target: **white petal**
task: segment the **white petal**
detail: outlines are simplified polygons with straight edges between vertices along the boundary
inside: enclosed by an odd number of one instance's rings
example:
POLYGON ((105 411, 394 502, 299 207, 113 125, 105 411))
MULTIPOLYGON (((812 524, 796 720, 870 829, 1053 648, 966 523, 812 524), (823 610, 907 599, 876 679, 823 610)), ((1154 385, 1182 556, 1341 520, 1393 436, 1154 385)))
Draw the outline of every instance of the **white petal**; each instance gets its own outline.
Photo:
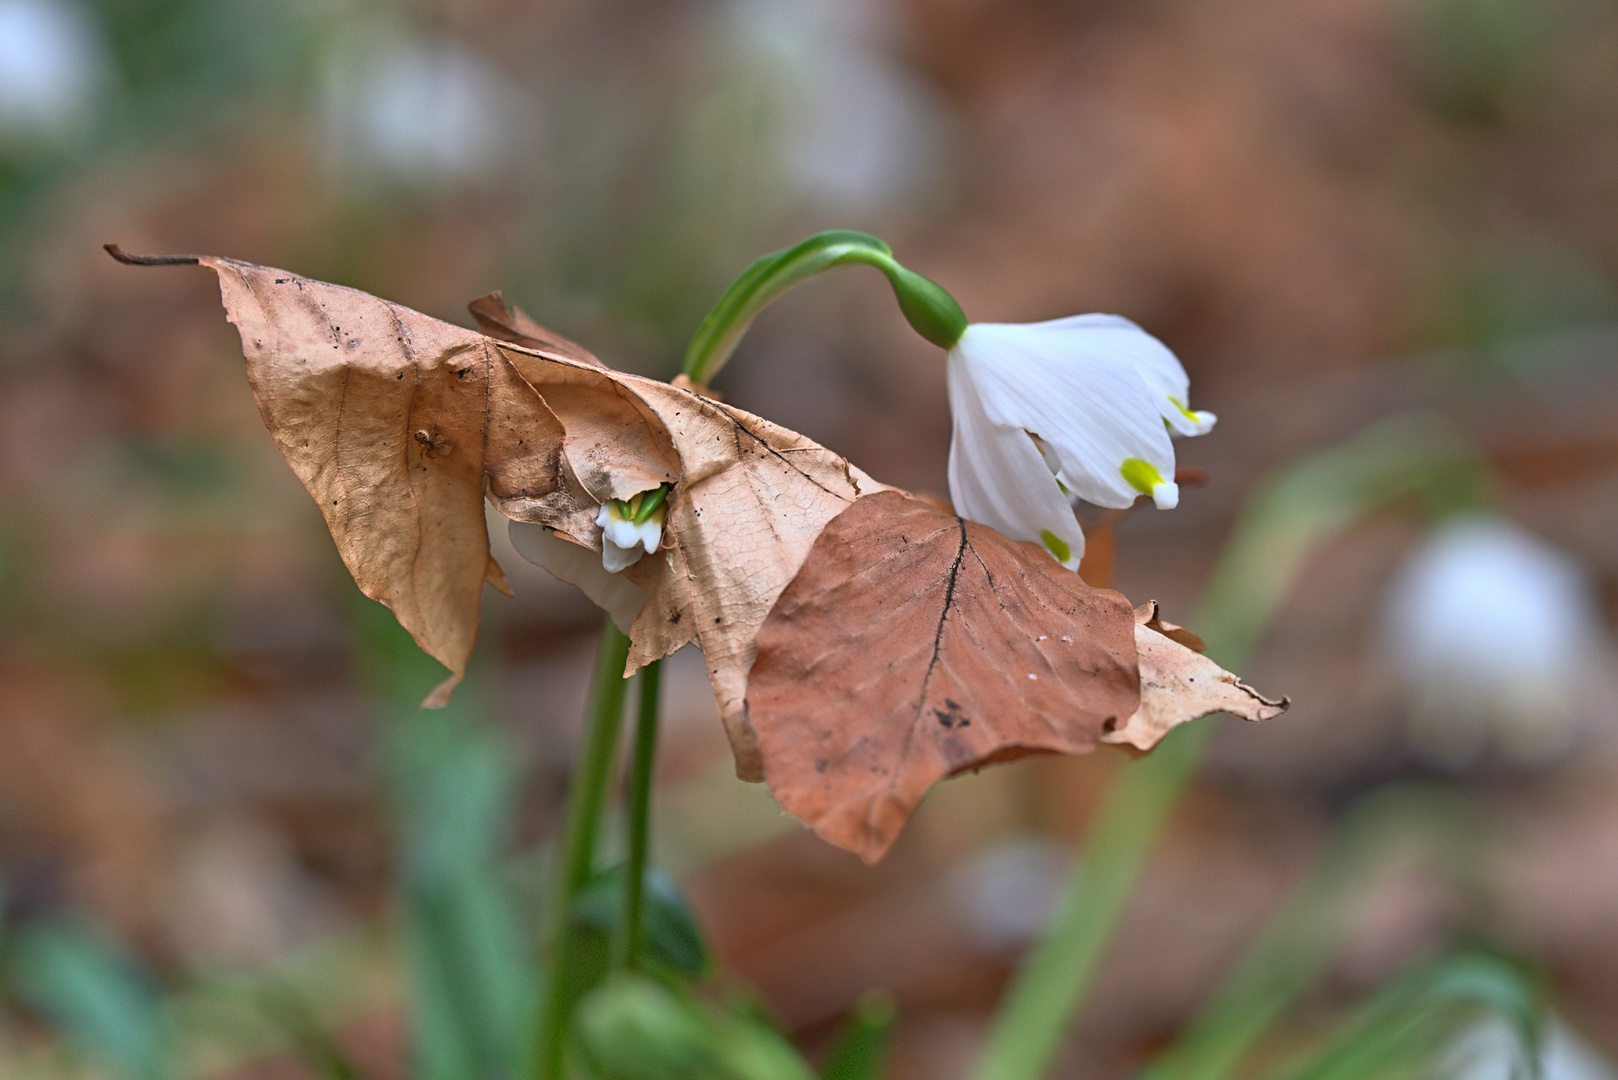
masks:
POLYGON ((577 586, 599 607, 608 612, 617 626, 626 633, 648 598, 646 592, 620 574, 606 570, 601 558, 592 550, 562 538, 540 525, 512 520, 509 524, 509 533, 513 546, 523 558, 545 569, 560 580, 577 586))
POLYGON ((1035 325, 1083 332, 1100 349, 1105 349, 1130 361, 1150 391, 1162 417, 1178 435, 1187 436, 1205 435, 1214 425, 1217 419, 1213 413, 1189 410, 1189 378, 1179 360, 1167 346, 1132 321, 1121 316, 1105 314, 1086 314, 1035 325))
POLYGON ((1094 316, 1031 325, 973 324, 949 355, 951 381, 970 381, 977 391, 987 415, 996 424, 1035 432, 1056 450, 1062 466, 1060 476, 1072 495, 1098 505, 1124 509, 1140 494, 1118 471, 1126 460, 1139 457, 1168 478, 1174 474, 1174 451, 1157 402, 1135 365, 1116 346, 1116 338, 1127 335, 1118 326, 1093 324, 1094 316))
POLYGON ((636 541, 644 550, 648 554, 655 553, 661 541, 662 523, 662 515, 656 515, 635 527, 636 533, 636 541))
POLYGON ((603 544, 610 543, 622 549, 639 547, 641 540, 640 530, 630 518, 622 517, 616 512, 610 502, 601 506, 598 512, 596 524, 603 529, 603 544))
POLYGON ((607 572, 617 573, 637 563, 642 555, 642 549, 638 543, 627 548, 620 546, 603 534, 602 563, 607 572))
POLYGON ((1194 436, 1206 434, 1211 430, 1217 421, 1217 415, 1207 411, 1182 408, 1183 400, 1171 399, 1174 413, 1164 413, 1165 419, 1178 434, 1186 436, 1194 436))
POLYGON ((1084 550, 1084 535, 1064 495, 1033 440, 1024 429, 992 423, 970 381, 957 375, 952 359, 948 384, 954 426, 949 463, 949 486, 954 507, 963 517, 990 526, 1010 538, 1044 544, 1041 533, 1048 530, 1069 547, 1069 557, 1061 562, 1070 569, 1076 569, 1084 550))

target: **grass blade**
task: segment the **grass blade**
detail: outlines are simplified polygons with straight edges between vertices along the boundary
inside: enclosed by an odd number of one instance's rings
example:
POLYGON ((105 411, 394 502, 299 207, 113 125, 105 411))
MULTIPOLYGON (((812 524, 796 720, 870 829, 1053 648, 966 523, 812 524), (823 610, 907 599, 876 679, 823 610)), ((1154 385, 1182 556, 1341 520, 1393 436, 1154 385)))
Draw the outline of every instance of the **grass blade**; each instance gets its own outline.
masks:
MULTIPOLYGON (((1378 507, 1413 494, 1437 511, 1478 500, 1485 486, 1479 457, 1466 443, 1430 417, 1413 416, 1384 421, 1346 443, 1289 468, 1261 488, 1241 517, 1205 594, 1194 627, 1207 643, 1209 655, 1226 668, 1239 669, 1280 605, 1307 557, 1319 544, 1378 507)), ((973 1080, 1033 1080, 1046 1072, 1076 1011, 1080 1008, 1129 894, 1214 729, 1212 718, 1178 728, 1150 754, 1128 766, 1104 802, 1094 824, 1085 855, 1044 938, 1029 954, 1001 1005, 973 1080)))

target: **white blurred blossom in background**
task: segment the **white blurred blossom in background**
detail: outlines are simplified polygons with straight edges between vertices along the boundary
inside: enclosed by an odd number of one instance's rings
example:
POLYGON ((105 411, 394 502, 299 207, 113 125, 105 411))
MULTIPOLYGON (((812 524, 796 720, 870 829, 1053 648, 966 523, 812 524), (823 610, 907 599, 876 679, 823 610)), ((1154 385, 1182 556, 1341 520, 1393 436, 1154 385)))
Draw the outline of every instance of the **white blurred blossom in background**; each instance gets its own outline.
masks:
POLYGON ((102 33, 91 12, 67 0, 0 0, 0 143, 57 142, 74 134, 84 125, 98 99, 112 82, 112 61, 102 33))
POLYGON ((1072 854, 1048 839, 1024 836, 1008 838, 978 851, 952 868, 943 889, 967 937, 982 953, 1001 954, 1025 947, 1041 935, 1061 896, 1071 868, 1072 854))
POLYGON ((416 33, 387 26, 362 27, 335 46, 328 60, 322 107, 326 154, 333 170, 361 185, 380 178, 424 189, 452 188, 487 179, 522 154, 533 125, 533 103, 489 58, 451 36, 416 33))
POLYGON ((1492 748, 1514 765, 1532 765, 1551 760, 1571 747, 1598 702, 1597 689, 1605 677, 1610 649, 1592 579, 1572 556, 1504 519, 1481 515, 1455 519, 1440 526, 1412 552, 1394 580, 1385 608, 1384 649, 1411 702, 1409 736, 1414 751, 1436 764, 1457 769, 1471 764, 1492 748))
POLYGON ((900 34, 897 6, 868 0, 842 0, 808 4, 792 0, 738 0, 728 9, 739 52, 752 57, 760 72, 779 82, 785 103, 778 125, 783 170, 809 199, 857 216, 888 211, 919 195, 939 175, 947 138, 947 111, 930 85, 900 61, 895 46, 900 34))
MULTIPOLYGON (((1516 1033, 1502 1020, 1492 1020, 1470 1029, 1448 1049, 1435 1074, 1445 1080, 1512 1080, 1533 1073, 1526 1069, 1516 1033)), ((1618 1069, 1603 1055, 1558 1018, 1552 1017, 1544 1025, 1537 1072, 1538 1080, 1618 1080, 1618 1069)))

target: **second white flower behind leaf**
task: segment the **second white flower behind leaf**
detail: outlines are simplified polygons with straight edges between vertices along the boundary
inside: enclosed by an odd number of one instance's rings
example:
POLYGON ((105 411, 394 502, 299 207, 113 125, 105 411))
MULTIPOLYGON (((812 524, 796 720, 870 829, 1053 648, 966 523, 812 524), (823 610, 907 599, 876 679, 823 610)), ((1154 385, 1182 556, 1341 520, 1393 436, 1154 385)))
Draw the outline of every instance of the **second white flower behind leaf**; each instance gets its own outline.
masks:
POLYGON ((1150 495, 1160 509, 1178 504, 1172 436, 1206 434, 1216 417, 1188 408, 1189 379, 1173 352, 1134 323, 1117 316, 1090 314, 1032 324, 971 324, 949 353, 947 378, 954 425, 949 468, 951 496, 959 512, 1015 539, 1041 542, 1064 565, 1076 569, 1085 543, 1069 502, 1071 498, 1110 508, 1128 508, 1140 494, 1150 495))
POLYGON ((642 555, 655 553, 661 541, 665 512, 663 498, 666 488, 638 494, 628 501, 611 500, 601 506, 597 516, 597 524, 602 528, 602 562, 607 571, 617 573, 636 563, 642 555))

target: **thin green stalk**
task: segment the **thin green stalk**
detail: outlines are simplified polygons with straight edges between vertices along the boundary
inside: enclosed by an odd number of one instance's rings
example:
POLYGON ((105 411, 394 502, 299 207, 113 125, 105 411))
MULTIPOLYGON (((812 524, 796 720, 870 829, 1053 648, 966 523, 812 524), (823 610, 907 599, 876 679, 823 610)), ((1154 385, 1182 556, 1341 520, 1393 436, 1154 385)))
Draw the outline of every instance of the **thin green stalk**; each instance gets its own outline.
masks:
POLYGON ((966 329, 967 321, 958 304, 939 285, 897 263, 888 245, 873 235, 849 230, 832 230, 815 235, 791 247, 761 257, 737 278, 707 316, 689 342, 682 373, 696 385, 707 385, 731 356, 758 312, 788 289, 811 276, 839 266, 858 264, 873 266, 887 276, 905 318, 921 336, 945 349, 952 347, 966 329))
POLYGON ((1127 766, 1107 797, 1094 826, 1080 871, 1072 875, 1045 937, 1027 959, 1003 1001, 975 1080, 1031 1080, 1044 1074, 1085 994, 1111 938, 1111 931, 1186 782, 1196 767, 1214 727, 1205 722, 1178 728, 1149 755, 1127 766))
POLYGON ((1294 1001, 1332 962, 1353 927, 1352 913, 1358 910, 1366 894, 1383 881, 1382 869, 1413 856, 1478 889, 1478 871, 1472 856, 1483 842, 1481 818, 1476 807, 1460 795, 1438 788, 1410 785, 1382 789, 1350 810, 1315 868, 1166 1051, 1141 1074, 1142 1080, 1221 1080, 1236 1074, 1247 1052, 1294 1001))
POLYGON ((638 716, 633 756, 627 783, 626 829, 627 833, 627 860, 622 911, 613 945, 614 965, 623 970, 633 970, 638 964, 640 952, 644 886, 649 850, 651 792, 659 724, 661 660, 648 664, 641 672, 638 716))
MULTIPOLYGON (((1319 543, 1388 501, 1414 493, 1437 513, 1476 503, 1487 486, 1472 448, 1430 417, 1412 416, 1384 421, 1344 444, 1297 464, 1266 485, 1249 505, 1226 548, 1193 624, 1207 642, 1209 655, 1226 667, 1241 667, 1256 644, 1305 561, 1319 543)), ((1001 1005, 973 1080, 1033 1080, 1045 1074, 1088 990, 1125 903, 1215 729, 1214 717, 1175 730, 1150 754, 1130 764, 1109 793, 1095 821, 1083 860, 1075 870, 1045 938, 1032 950, 1001 1005)))
POLYGON ((869 991, 860 999, 835 1041, 821 1072, 823 1080, 880 1080, 882 1063, 896 1017, 896 1006, 892 996, 883 991, 869 991))
POLYGON ((630 640, 608 619, 604 624, 585 733, 569 794, 553 862, 549 902, 545 917, 545 984, 537 1033, 528 1074, 536 1080, 560 1080, 564 1075, 565 1053, 572 1001, 570 990, 570 917, 576 894, 592 873, 599 820, 618 743, 627 683, 623 676, 630 640))

